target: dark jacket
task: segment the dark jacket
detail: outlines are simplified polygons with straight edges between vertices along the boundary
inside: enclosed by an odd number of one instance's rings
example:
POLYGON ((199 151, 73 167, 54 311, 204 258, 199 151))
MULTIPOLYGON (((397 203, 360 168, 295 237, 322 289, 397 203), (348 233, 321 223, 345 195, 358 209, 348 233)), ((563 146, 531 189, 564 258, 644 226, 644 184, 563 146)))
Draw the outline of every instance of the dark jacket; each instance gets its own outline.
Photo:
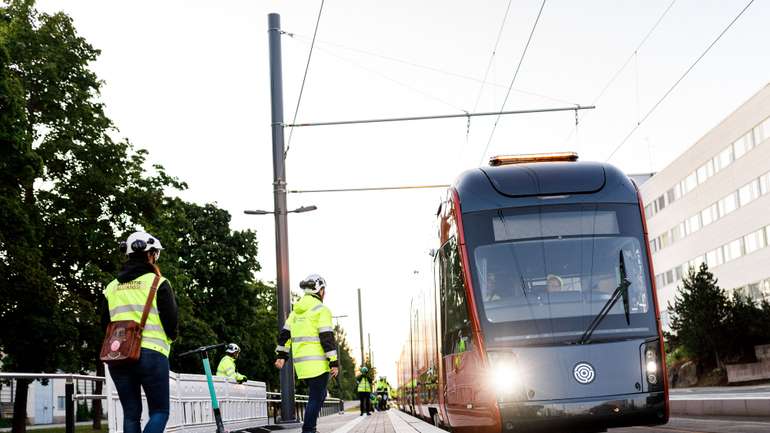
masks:
MULTIPOLYGON (((167 279, 158 288, 156 295, 156 302, 162 326, 167 337, 172 340, 176 339, 178 335, 178 309, 174 292, 167 279)), ((147 262, 141 260, 129 259, 124 266, 117 277, 118 283, 124 283, 135 279, 145 274, 155 272, 153 266, 147 262)), ((109 308, 106 298, 102 296, 102 311, 101 324, 105 329, 110 321, 109 308)))

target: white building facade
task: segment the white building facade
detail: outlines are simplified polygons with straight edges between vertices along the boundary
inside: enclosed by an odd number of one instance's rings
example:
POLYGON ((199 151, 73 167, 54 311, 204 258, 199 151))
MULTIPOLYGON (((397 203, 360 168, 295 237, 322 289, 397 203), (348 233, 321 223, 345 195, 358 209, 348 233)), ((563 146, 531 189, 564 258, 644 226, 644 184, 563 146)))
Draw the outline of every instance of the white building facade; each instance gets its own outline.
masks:
POLYGON ((764 299, 770 301, 770 83, 742 105, 670 164, 640 186, 645 209, 659 301, 665 321, 667 303, 673 301, 677 287, 690 266, 697 268, 705 261, 718 280, 718 285, 729 293, 738 290, 758 301, 764 299))

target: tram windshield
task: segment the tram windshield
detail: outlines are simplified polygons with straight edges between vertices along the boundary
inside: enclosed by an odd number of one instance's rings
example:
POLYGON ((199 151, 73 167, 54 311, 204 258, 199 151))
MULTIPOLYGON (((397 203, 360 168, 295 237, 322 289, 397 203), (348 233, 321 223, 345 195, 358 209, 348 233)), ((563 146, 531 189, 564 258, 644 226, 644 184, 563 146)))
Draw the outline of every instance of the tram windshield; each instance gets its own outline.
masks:
POLYGON ((656 335, 650 282, 640 214, 637 206, 622 204, 579 204, 505 209, 465 214, 466 236, 477 303, 489 345, 543 344, 575 344, 591 322, 606 304, 621 281, 620 256, 622 252, 628 286, 629 321, 627 322, 623 302, 617 301, 593 333, 591 341, 656 335))

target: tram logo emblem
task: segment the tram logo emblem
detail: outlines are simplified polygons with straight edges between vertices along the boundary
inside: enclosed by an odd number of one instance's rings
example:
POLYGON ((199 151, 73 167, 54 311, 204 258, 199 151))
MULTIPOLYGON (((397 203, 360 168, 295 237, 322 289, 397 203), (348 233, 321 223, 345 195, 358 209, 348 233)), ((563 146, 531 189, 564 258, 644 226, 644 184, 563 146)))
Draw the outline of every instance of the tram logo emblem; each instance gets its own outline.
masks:
POLYGON ((595 377, 595 371, 593 366, 586 362, 580 362, 574 366, 573 371, 573 376, 578 383, 583 384, 589 384, 594 381, 595 377))

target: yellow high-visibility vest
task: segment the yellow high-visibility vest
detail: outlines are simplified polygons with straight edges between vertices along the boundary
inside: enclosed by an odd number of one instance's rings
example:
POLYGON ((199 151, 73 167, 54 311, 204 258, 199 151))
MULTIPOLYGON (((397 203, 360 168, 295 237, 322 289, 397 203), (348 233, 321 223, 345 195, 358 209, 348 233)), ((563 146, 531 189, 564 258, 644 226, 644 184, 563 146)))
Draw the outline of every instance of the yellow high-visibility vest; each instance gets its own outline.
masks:
POLYGON ((285 347, 280 347, 276 350, 286 350, 291 349, 293 363, 298 378, 302 379, 316 377, 330 371, 329 362, 337 360, 337 353, 335 349, 325 353, 321 344, 319 334, 323 332, 333 332, 331 311, 317 297, 310 295, 304 295, 302 299, 294 305, 293 309, 286 321, 285 326, 291 333, 291 338, 285 343, 285 347))
MULTIPOLYGON (((109 283, 103 293, 107 300, 111 321, 132 320, 140 324, 142 315, 155 275, 150 272, 130 281, 120 284, 117 279, 109 283)), ((167 336, 163 328, 157 308, 157 296, 155 296, 143 330, 141 347, 157 351, 168 357, 170 351, 171 341, 167 336)), ((161 276, 157 287, 159 287, 167 280, 161 276)))

